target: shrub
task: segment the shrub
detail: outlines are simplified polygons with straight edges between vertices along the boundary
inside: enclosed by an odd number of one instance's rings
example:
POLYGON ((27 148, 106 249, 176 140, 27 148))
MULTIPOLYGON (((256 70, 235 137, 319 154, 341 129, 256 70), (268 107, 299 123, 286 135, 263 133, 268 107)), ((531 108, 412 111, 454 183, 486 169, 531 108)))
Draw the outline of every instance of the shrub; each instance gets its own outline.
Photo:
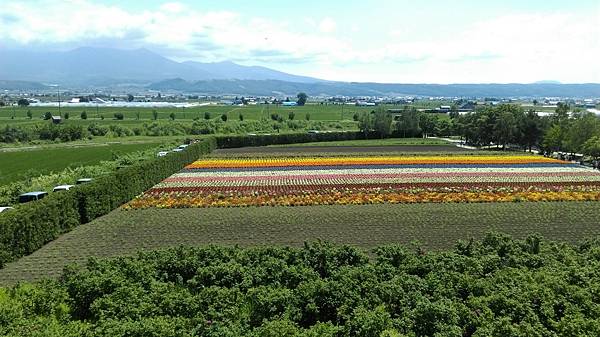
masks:
POLYGON ((221 120, 224 122, 226 122, 228 118, 226 114, 222 114, 221 116, 221 120))
POLYGON ((82 111, 81 115, 80 116, 81 119, 85 120, 87 119, 87 115, 86 111, 82 111))
POLYGON ((123 120, 124 118, 124 117, 123 113, 117 112, 118 113, 114 113, 114 118, 117 120, 123 120))

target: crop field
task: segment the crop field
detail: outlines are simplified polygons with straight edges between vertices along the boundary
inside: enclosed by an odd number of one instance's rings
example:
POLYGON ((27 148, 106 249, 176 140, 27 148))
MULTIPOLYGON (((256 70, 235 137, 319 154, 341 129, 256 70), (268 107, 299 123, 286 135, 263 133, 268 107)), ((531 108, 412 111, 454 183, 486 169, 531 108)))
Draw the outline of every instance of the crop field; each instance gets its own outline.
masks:
POLYGON ((71 168, 81 166, 93 165, 105 160, 112 160, 114 154, 122 154, 145 150, 159 146, 161 143, 154 142, 146 143, 106 144, 97 144, 81 146, 42 147, 30 149, 16 149, 0 151, 0 185, 13 181, 26 178, 59 171, 69 167, 71 168))
MULTIPOLYGON (((177 120, 191 120, 195 118, 204 119, 205 113, 209 113, 211 119, 217 119, 223 114, 227 115, 229 120, 239 120, 240 113, 247 120, 271 119, 271 114, 277 114, 287 120, 291 111, 294 113, 294 119, 306 119, 308 114, 310 120, 336 121, 341 120, 352 120, 355 113, 371 112, 375 107, 368 107, 333 105, 307 104, 306 106, 288 107, 273 105, 249 105, 245 106, 213 105, 197 106, 185 108, 167 107, 154 108, 144 107, 94 107, 71 107, 66 103, 61 109, 61 114, 69 113, 70 121, 79 120, 81 113, 85 110, 89 121, 101 120, 102 115, 107 120, 111 120, 116 112, 122 113, 125 121, 143 120, 147 121, 153 119, 153 112, 156 111, 159 120, 168 120, 173 112, 177 120)), ((8 107, 0 108, 0 123, 24 122, 39 120, 46 111, 56 115, 60 114, 57 107, 32 107, 8 107), (27 117, 27 111, 31 111, 32 120, 27 117)), ((388 106, 393 109, 399 106, 388 106)))
POLYGON ((176 208, 199 207, 343 205, 386 203, 392 204, 413 203, 463 203, 484 202, 595 201, 600 200, 600 172, 568 162, 532 155, 423 155, 409 156, 396 154, 376 156, 353 155, 337 156, 294 156, 229 158, 225 157, 201 159, 189 165, 180 172, 168 178, 128 204, 126 208, 176 208))
POLYGON ((215 244, 250 246, 263 245, 281 245, 300 246, 305 242, 320 239, 369 249, 383 244, 394 243, 408 244, 417 240, 426 249, 449 249, 459 240, 467 240, 472 237, 480 238, 488 231, 500 231, 521 239, 532 233, 538 233, 549 239, 565 242, 578 242, 600 234, 600 202, 526 202, 522 203, 448 203, 349 205, 286 207, 208 208, 117 210, 88 224, 81 226, 51 242, 32 254, 9 264, 0 270, 0 285, 12 284, 20 280, 38 280, 45 277, 58 277, 64 266, 70 263, 84 263, 90 256, 102 257, 134 254, 138 251, 183 245, 193 246, 215 244))

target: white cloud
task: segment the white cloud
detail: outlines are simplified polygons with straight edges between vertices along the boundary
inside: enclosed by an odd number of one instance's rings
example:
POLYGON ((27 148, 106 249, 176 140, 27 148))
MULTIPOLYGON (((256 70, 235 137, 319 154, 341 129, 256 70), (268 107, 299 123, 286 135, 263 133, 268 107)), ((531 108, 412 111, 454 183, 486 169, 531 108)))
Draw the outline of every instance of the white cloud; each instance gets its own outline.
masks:
POLYGON ((527 82, 545 79, 554 79, 566 82, 600 82, 600 63, 596 61, 600 51, 600 25, 595 13, 581 14, 529 14, 500 16, 494 19, 466 24, 456 35, 438 34, 415 38, 402 20, 390 21, 388 31, 378 31, 367 21, 348 24, 348 34, 344 34, 342 25, 331 17, 320 19, 307 18, 291 23, 288 18, 263 18, 230 11, 201 11, 176 2, 166 3, 157 8, 136 12, 126 10, 118 6, 95 4, 87 0, 44 1, 33 4, 10 1, 0 6, 0 47, 67 48, 85 45, 97 45, 135 48, 147 46, 177 60, 219 61, 229 59, 241 62, 274 66, 283 70, 336 80, 403 82, 527 82))
POLYGON ((327 17, 329 18, 324 18, 319 24, 319 30, 324 33, 331 33, 335 31, 337 26, 336 22, 331 18, 327 17))

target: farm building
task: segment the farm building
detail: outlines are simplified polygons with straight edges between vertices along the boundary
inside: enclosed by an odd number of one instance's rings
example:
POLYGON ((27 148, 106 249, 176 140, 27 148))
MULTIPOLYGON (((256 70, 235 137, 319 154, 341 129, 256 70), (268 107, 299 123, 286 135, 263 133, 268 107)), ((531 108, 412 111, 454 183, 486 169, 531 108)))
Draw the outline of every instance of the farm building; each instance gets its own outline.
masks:
POLYGON ((52 123, 57 124, 63 123, 62 122, 62 117, 60 116, 53 116, 51 117, 52 123))

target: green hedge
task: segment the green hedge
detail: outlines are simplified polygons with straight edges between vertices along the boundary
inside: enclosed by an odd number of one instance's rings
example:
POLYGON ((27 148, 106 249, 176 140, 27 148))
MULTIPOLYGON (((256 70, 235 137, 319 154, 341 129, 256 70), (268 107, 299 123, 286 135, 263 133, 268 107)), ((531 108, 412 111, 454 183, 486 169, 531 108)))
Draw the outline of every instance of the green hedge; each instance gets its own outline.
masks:
POLYGON ((262 146, 280 144, 304 143, 313 142, 336 141, 364 139, 364 134, 359 132, 321 132, 317 133, 292 133, 282 134, 260 135, 243 135, 221 136, 215 136, 218 148, 236 148, 250 146, 262 146))
POLYGON ((41 247, 46 243, 55 239, 61 234, 69 231, 79 225, 90 221, 115 209, 200 157, 211 152, 216 146, 216 140, 211 137, 191 144, 186 150, 140 163, 118 170, 112 175, 99 178, 89 184, 78 186, 69 191, 57 193, 52 193, 40 201, 19 205, 13 210, 0 215, 0 268, 6 263, 33 252, 41 247))

